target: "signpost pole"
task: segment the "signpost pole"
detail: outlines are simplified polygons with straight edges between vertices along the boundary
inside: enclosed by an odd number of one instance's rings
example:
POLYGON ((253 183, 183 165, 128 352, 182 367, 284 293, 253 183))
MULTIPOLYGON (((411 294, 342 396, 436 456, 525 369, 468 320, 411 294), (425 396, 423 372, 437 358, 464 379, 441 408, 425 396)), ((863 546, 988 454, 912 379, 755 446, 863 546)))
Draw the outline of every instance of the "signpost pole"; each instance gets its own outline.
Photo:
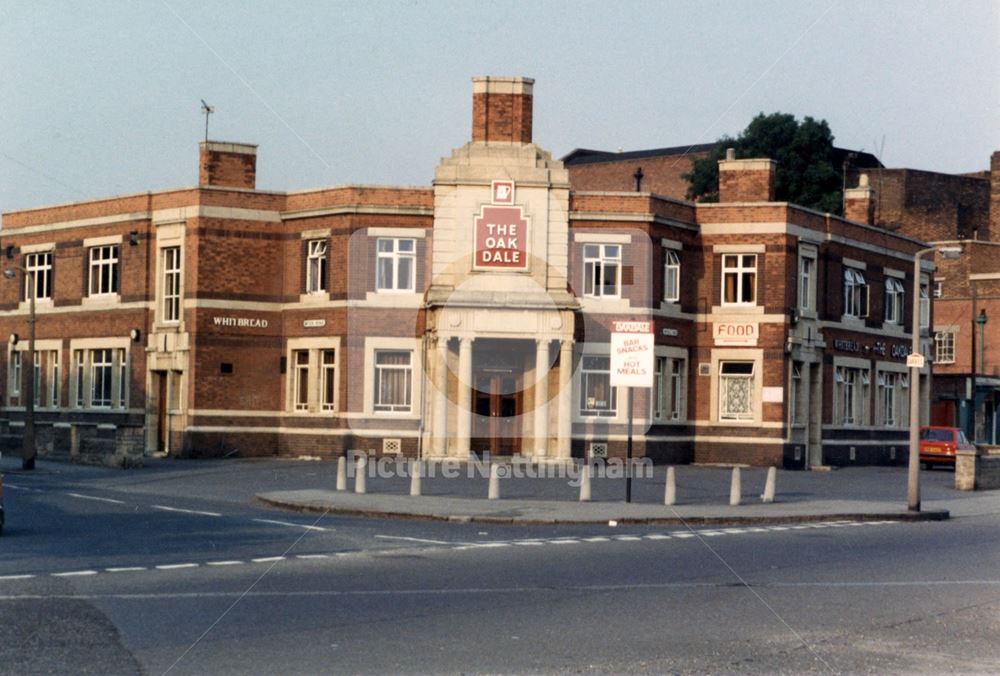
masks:
POLYGON ((634 387, 627 387, 628 392, 627 397, 627 435, 626 468, 625 474, 626 478, 626 503, 631 503, 632 483, 633 434, 633 401, 634 387))

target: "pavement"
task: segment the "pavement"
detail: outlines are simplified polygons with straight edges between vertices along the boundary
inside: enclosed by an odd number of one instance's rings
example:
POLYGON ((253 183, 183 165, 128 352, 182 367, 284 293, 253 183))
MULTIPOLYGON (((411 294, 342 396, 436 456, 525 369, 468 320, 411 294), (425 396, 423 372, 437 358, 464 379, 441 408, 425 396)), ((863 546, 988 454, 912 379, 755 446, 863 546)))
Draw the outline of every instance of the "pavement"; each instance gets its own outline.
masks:
POLYGON ((512 468, 500 482, 500 498, 488 500, 488 471, 461 464, 447 478, 440 463, 429 467, 421 481, 421 496, 410 497, 410 480, 404 468, 390 464, 380 468, 370 465, 364 494, 354 493, 354 477, 348 479, 346 491, 335 491, 335 463, 331 463, 330 487, 258 492, 256 500, 275 507, 308 512, 366 517, 518 524, 594 524, 615 521, 621 524, 722 524, 780 523, 832 520, 898 520, 927 521, 1000 512, 1000 492, 964 492, 953 489, 954 473, 949 470, 921 470, 922 494, 921 512, 911 512, 906 509, 907 477, 906 467, 853 467, 830 471, 777 471, 775 500, 770 504, 761 502, 767 474, 766 468, 741 468, 741 505, 729 505, 732 468, 704 466, 680 466, 675 468, 676 502, 671 507, 664 504, 666 467, 655 467, 649 476, 633 479, 632 502, 625 503, 625 479, 619 475, 593 478, 590 502, 580 502, 577 476, 559 476, 559 467, 523 466, 519 474, 512 468))

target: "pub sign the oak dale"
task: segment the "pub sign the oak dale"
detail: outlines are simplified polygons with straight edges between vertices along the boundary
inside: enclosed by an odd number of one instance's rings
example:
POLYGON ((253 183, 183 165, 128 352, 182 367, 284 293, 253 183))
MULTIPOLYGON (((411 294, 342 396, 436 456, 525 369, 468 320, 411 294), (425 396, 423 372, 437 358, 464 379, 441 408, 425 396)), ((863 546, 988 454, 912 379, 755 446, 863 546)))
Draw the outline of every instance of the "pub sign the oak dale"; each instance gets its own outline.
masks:
POLYGON ((475 269, 508 269, 523 270, 527 268, 527 254, 526 243, 528 235, 528 219, 523 215, 522 206, 514 206, 514 181, 492 181, 491 198, 492 204, 483 206, 479 215, 475 220, 475 269))

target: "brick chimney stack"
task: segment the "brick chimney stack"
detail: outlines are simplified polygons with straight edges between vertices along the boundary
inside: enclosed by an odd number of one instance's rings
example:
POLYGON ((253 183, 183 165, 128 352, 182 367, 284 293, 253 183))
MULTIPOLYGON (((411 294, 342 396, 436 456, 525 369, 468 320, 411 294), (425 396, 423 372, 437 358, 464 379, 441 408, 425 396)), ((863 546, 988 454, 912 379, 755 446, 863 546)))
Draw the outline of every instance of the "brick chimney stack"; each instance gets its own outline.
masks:
POLYGON ((996 242, 1000 241, 1000 149, 991 155, 990 172, 990 193, 989 216, 989 232, 987 236, 979 238, 996 242))
POLYGON ((532 119, 533 79, 521 77, 491 77, 482 76, 473 78, 472 135, 472 142, 499 143, 532 143, 532 119))
POLYGON ((255 189, 256 162, 257 145, 211 141, 199 142, 199 187, 211 186, 246 189, 251 190, 255 189))
POLYGON ((735 160, 735 149, 729 148, 726 152, 726 160, 719 160, 719 202, 773 202, 775 197, 775 172, 776 162, 768 158, 735 160))
POLYGON ((870 185, 869 176, 865 174, 860 174, 858 187, 845 189, 843 197, 843 203, 844 217, 849 220, 870 225, 874 224, 875 206, 875 193, 870 185))

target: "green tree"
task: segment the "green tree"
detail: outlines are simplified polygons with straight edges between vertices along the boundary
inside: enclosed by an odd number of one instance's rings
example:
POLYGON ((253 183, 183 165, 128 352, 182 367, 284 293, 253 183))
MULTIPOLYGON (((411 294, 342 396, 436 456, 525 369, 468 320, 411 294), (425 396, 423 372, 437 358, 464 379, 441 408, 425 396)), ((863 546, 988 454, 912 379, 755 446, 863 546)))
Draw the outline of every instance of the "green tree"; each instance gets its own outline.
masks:
POLYGON ((807 116, 799 123, 792 114, 774 113, 767 115, 759 113, 736 139, 724 135, 708 156, 694 160, 691 172, 683 176, 689 181, 688 198, 708 202, 718 202, 718 161, 724 158, 727 147, 735 148, 737 158, 769 158, 776 161, 775 193, 777 201, 786 201, 820 211, 842 214, 842 179, 833 159, 833 137, 826 121, 807 116))

